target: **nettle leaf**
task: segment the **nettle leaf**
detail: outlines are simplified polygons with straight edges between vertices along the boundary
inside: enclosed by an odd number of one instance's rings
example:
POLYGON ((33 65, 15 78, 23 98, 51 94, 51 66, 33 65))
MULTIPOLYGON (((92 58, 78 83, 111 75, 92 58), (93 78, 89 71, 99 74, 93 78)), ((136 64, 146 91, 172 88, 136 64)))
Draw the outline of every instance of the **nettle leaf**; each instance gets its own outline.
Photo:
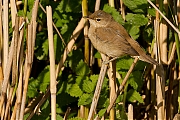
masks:
POLYGON ((76 76, 76 81, 75 79, 77 85, 78 84, 79 86, 83 86, 82 85, 84 81, 88 81, 89 79, 89 77, 85 76, 80 76, 82 75, 78 76, 80 75, 76 76))
POLYGON ((133 62, 133 58, 128 57, 130 56, 126 56, 121 58, 120 58, 117 60, 116 67, 117 70, 129 70, 130 67, 133 62))
POLYGON ((89 80, 85 80, 83 84, 83 91, 87 92, 88 93, 92 93, 94 91, 95 85, 89 80))
POLYGON ((153 8, 148 8, 148 12, 151 16, 155 17, 156 15, 156 10, 153 8))
POLYGON ((136 91, 132 89, 128 91, 127 94, 127 100, 131 102, 138 101, 139 103, 143 103, 143 100, 140 94, 136 91))
POLYGON ((28 0, 28 4, 29 10, 32 10, 34 4, 34 0, 28 0))
POLYGON ((101 109, 98 113, 98 114, 101 118, 105 113, 106 111, 106 107, 105 109, 101 109))
POLYGON ((61 1, 57 7, 56 9, 57 9, 61 12, 72 12, 76 13, 81 11, 81 0, 74 0, 70 1, 66 0, 61 0, 61 1))
POLYGON ((101 54, 97 51, 94 56, 96 58, 101 59, 101 54))
POLYGON ((91 103, 92 102, 93 94, 84 94, 81 96, 80 97, 78 100, 78 106, 83 105, 87 105, 91 103))
POLYGON ((138 90, 138 88, 141 88, 143 84, 142 76, 142 72, 140 71, 133 71, 129 78, 128 82, 130 86, 131 85, 135 90, 138 90))
MULTIPOLYGON (((58 35, 56 34, 55 33, 53 37, 54 41, 54 52, 56 60, 57 61, 59 61, 61 57, 61 56, 63 53, 64 48, 63 45, 62 41, 60 40, 58 35)), ((49 46, 48 47, 49 49, 49 46)))
POLYGON ((76 49, 78 50, 74 50, 68 54, 68 56, 67 60, 69 64, 69 66, 75 73, 75 69, 80 60, 85 59, 83 57, 83 53, 81 49, 76 49))
POLYGON ((147 24, 148 22, 148 18, 147 18, 142 14, 135 14, 129 13, 126 15, 126 19, 127 23, 128 23, 134 26, 134 25, 137 26, 143 26, 147 24))
POLYGON ((110 6, 107 4, 105 4, 103 8, 104 11, 112 15, 112 16, 115 20, 116 21, 121 24, 123 25, 125 23, 122 17, 119 13, 115 8, 110 6))
POLYGON ((136 13, 144 13, 146 11, 148 4, 147 5, 147 0, 123 0, 123 3, 132 11, 136 13))
POLYGON ((86 63, 85 64, 83 60, 81 60, 78 65, 77 64, 76 71, 75 69, 77 75, 82 75, 83 76, 89 74, 90 70, 86 63))
POLYGON ((28 86, 27 96, 31 98, 35 97, 38 93, 38 90, 37 89, 39 85, 39 81, 36 79, 30 78, 28 86))
POLYGON ((37 79, 41 84, 40 85, 40 89, 39 87, 40 91, 45 92, 47 87, 50 83, 50 75, 49 66, 50 65, 46 66, 42 72, 40 73, 37 79))
POLYGON ((69 88, 68 92, 71 96, 76 97, 78 97, 82 95, 83 93, 81 89, 79 88, 78 84, 74 84, 69 88))
POLYGON ((140 33, 139 35, 140 31, 140 30, 138 26, 133 26, 129 24, 126 24, 125 26, 127 30, 131 37, 135 40, 139 37, 140 33))

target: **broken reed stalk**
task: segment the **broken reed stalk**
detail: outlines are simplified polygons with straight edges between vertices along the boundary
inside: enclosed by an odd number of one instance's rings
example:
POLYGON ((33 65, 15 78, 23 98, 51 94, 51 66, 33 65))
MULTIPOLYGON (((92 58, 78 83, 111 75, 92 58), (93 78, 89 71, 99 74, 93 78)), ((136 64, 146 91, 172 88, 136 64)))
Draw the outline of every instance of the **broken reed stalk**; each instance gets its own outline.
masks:
POLYGON ((108 107, 107 109, 107 113, 109 113, 115 102, 118 96, 124 87, 128 79, 136 64, 139 58, 137 57, 136 56, 132 64, 125 77, 123 80, 123 81, 119 87, 116 93, 113 97, 112 101, 108 107))
POLYGON ((52 8, 50 6, 46 6, 47 16, 47 23, 48 33, 49 49, 50 65, 50 85, 51 101, 51 120, 55 120, 56 118, 56 83, 55 68, 55 64, 54 49, 53 33, 52 18, 52 8))
MULTIPOLYGON (((93 115, 96 111, 96 109, 97 105, 101 90, 105 75, 106 74, 107 66, 106 64, 102 64, 98 80, 95 91, 91 105, 90 110, 88 117, 88 120, 91 120, 93 116, 93 115)), ((109 57, 104 57, 106 58, 102 61, 108 61, 109 59, 109 57)))

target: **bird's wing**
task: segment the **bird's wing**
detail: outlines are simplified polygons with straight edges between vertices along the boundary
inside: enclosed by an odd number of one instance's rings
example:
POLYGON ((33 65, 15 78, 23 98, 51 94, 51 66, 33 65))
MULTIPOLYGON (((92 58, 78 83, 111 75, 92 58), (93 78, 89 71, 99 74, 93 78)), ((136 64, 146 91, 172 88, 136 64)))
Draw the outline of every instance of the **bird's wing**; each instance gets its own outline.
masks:
POLYGON ((123 53, 126 54, 133 56, 137 56, 139 55, 138 53, 131 45, 126 39, 125 37, 121 35, 121 33, 110 27, 99 27, 101 28, 96 28, 96 37, 104 43, 109 44, 107 45, 111 48, 115 48, 114 49, 116 48, 123 53))

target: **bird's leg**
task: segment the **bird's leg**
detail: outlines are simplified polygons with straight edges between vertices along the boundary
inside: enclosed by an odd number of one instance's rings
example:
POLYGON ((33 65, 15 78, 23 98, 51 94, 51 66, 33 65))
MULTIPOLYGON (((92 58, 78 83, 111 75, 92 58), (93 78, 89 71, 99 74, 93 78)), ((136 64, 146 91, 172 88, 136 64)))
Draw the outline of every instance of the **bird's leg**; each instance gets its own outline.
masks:
POLYGON ((115 57, 107 61, 103 61, 103 64, 108 64, 108 63, 113 61, 119 57, 115 57))

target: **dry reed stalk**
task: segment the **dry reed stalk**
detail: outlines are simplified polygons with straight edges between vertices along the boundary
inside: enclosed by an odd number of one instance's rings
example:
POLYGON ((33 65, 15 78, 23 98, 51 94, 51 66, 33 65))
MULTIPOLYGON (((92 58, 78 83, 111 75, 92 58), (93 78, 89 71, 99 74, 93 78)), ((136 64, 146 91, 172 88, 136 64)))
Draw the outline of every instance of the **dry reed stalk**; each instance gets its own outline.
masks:
MULTIPOLYGON (((84 19, 84 40, 85 38, 84 42, 85 40, 84 45, 85 46, 84 49, 85 62, 89 65, 89 59, 90 61, 89 56, 90 56, 89 49, 90 51, 89 45, 90 43, 88 37, 88 20, 86 19, 84 19)), ((88 16, 88 11, 87 0, 82 0, 82 11, 83 17, 86 16, 88 16)))
POLYGON ((20 116, 19 119, 23 119, 24 115, 25 106, 26 100, 27 91, 28 87, 28 81, 30 76, 32 64, 32 31, 33 27, 32 29, 32 24, 30 24, 28 25, 28 29, 27 34, 28 34, 27 38, 28 36, 27 45, 27 50, 26 57, 26 61, 25 63, 26 67, 25 69, 27 70, 24 70, 24 84, 22 100, 20 112, 20 116))
MULTIPOLYGON (((8 41, 9 43, 9 34, 8 36, 9 30, 9 23, 8 19, 9 15, 8 12, 9 14, 8 9, 9 11, 8 6, 8 0, 3 0, 3 18, 2 16, 3 20, 3 72, 5 77, 5 75, 6 73, 4 72, 8 72, 4 69, 6 69, 9 63, 8 62, 8 57, 9 51, 8 53, 9 46, 8 41)), ((1 114, 2 109, 3 109, 4 112, 4 107, 2 108, 2 107, 4 103, 4 99, 6 95, 7 89, 6 90, 8 83, 9 79, 10 78, 6 77, 7 79, 4 78, 4 80, 2 84, 2 94, 1 98, 2 98, 0 102, 0 114, 2 115, 1 118, 5 115, 1 114)))
MULTIPOLYGON (((109 63, 109 67, 110 67, 108 71, 109 75, 108 73, 109 81, 110 95, 109 100, 110 98, 110 102, 111 104, 112 100, 116 93, 116 61, 113 61, 109 63)), ((116 111, 114 108, 111 108, 109 118, 112 120, 114 120, 115 119, 116 111)))
POLYGON ((4 119, 7 119, 8 112, 11 107, 10 104, 11 106, 15 95, 14 94, 16 93, 13 94, 14 89, 17 83, 18 72, 17 63, 17 42, 19 38, 19 17, 16 16, 15 21, 15 25, 13 33, 13 35, 12 39, 14 39, 14 47, 13 56, 12 71, 12 81, 10 90, 7 103, 6 106, 5 115, 4 119))
POLYGON ((99 10, 100 6, 100 1, 102 0, 96 0, 95 7, 95 11, 99 10))
POLYGON ((109 0, 109 6, 114 7, 115 7, 115 5, 114 0, 109 0))
POLYGON ((3 19, 3 71, 5 76, 5 69, 4 68, 6 68, 6 66, 8 62, 7 63, 8 59, 8 57, 9 51, 8 53, 9 49, 9 20, 8 22, 9 15, 8 0, 3 0, 3 18, 2 16, 3 19))
MULTIPOLYGON (((89 113, 88 120, 91 120, 94 113, 95 113, 98 101, 100 93, 102 86, 103 81, 106 73, 107 67, 107 65, 103 64, 102 65, 99 76, 95 91, 91 105, 90 112, 89 113)), ((109 59, 107 56, 104 60, 104 61, 108 61, 109 59)))
MULTIPOLYGON (((2 27, 3 29, 2 22, 2 0, 0 0, 0 90, 1 92, 1 88, 3 79, 3 74, 2 61, 2 55, 1 57, 2 53, 2 49, 4 48, 2 48, 3 34, 2 27)), ((1 112, 0 111, 0 113, 1 113, 1 112)))
POLYGON ((20 67, 19 65, 20 69, 20 73, 18 85, 17 92, 17 98, 15 104, 16 107, 13 109, 13 112, 11 116, 11 120, 15 120, 14 119, 18 120, 19 119, 20 111, 20 107, 22 106, 20 106, 22 98, 22 88, 23 84, 22 86, 23 82, 23 78, 22 80, 23 76, 23 65, 21 61, 20 63, 20 67))
POLYGON ((71 110, 71 109, 72 108, 68 107, 65 113, 63 120, 67 120, 67 118, 71 110))
MULTIPOLYGON (((1 93, 2 95, 1 94, 0 108, 0 114, 3 115, 1 113, 2 109, 4 111, 2 107, 3 106, 7 91, 7 88, 10 75, 12 64, 13 59, 14 45, 14 38, 11 43, 9 54, 8 61, 7 62, 8 64, 6 66, 4 72, 5 70, 4 75, 4 80, 2 84, 2 89, 1 93)), ((0 116, 2 117, 4 116, 0 116)))
POLYGON ((52 8, 50 6, 46 6, 47 16, 47 23, 48 33, 49 49, 50 65, 50 85, 51 101, 51 120, 56 120, 56 83, 55 68, 55 64, 54 49, 53 33, 52 18, 52 8))
MULTIPOLYGON (((109 75, 108 78, 109 76, 109 83, 110 93, 109 100, 110 98, 110 102, 111 104, 112 100, 116 93, 116 61, 113 61, 109 63, 109 67, 110 67, 108 71, 109 75)), ((111 108, 109 118, 112 120, 114 120, 116 115, 116 110, 113 108, 111 108)), ((114 0, 109 0, 109 4, 111 7, 115 7, 114 0)))
POLYGON ((170 65, 174 58, 176 47, 176 43, 174 41, 172 48, 170 56, 168 60, 167 65, 170 65))
POLYGON ((36 35, 36 29, 37 25, 36 20, 37 16, 38 4, 39 0, 36 0, 33 7, 32 13, 31 22, 28 26, 28 30, 27 37, 28 37, 27 44, 27 50, 25 63, 24 70, 24 87, 23 91, 22 102, 20 112, 19 119, 23 119, 25 107, 26 96, 28 84, 28 81, 30 76, 31 70, 33 59, 34 54, 34 50, 36 35))
POLYGON ((128 120, 133 120, 133 106, 134 105, 130 104, 128 106, 128 120))
POLYGON ((122 0, 120 0, 120 9, 123 20, 125 20, 125 6, 122 0))
POLYGON ((11 18, 12 22, 12 29, 15 25, 15 21, 17 12, 16 4, 15 0, 10 0, 11 12, 11 16, 12 20, 11 18))
MULTIPOLYGON (((168 27, 164 19, 162 19, 162 21, 160 23, 160 36, 159 41, 160 45, 161 59, 162 62, 167 64, 167 52, 168 54, 167 49, 167 39, 168 35, 167 37, 168 33, 168 27)), ((168 14, 168 4, 167 0, 164 0, 163 6, 164 6, 166 14, 168 14)))
POLYGON ((39 109, 40 107, 45 101, 49 96, 50 94, 49 88, 45 91, 47 91, 46 94, 44 94, 39 102, 34 109, 35 110, 31 112, 27 119, 28 120, 30 120, 33 116, 39 109))
MULTIPOLYGON (((156 88, 157 104, 157 119, 165 119, 165 95, 164 97, 165 93, 164 95, 165 91, 165 87, 164 82, 165 84, 165 79, 163 79, 163 77, 158 75, 157 73, 156 75, 156 88)), ((160 32, 159 23, 160 25, 159 20, 159 13, 160 12, 156 11, 155 29, 155 38, 157 45, 158 50, 157 51, 156 58, 158 58, 159 64, 161 59, 160 53, 161 55, 160 50, 161 48, 160 47, 159 38, 160 34, 159 34, 160 32)), ((159 72, 161 71, 156 71, 159 72)))
MULTIPOLYGON (((20 32, 20 36, 18 42, 19 40, 17 50, 17 59, 20 61, 16 64, 19 64, 17 65, 19 68, 19 72, 20 76, 19 74, 18 86, 16 94, 17 96, 15 104, 15 109, 14 107, 13 112, 11 116, 11 120, 18 119, 19 119, 20 105, 22 97, 22 85, 23 69, 23 55, 24 51, 22 42, 23 42, 24 29, 21 29, 20 32)), ((24 21, 24 19, 22 17, 20 18, 19 27, 24 21)))
POLYGON ((107 113, 109 113, 115 102, 118 96, 124 87, 126 83, 128 78, 129 78, 129 76, 134 68, 139 58, 137 57, 136 57, 133 62, 125 77, 123 80, 123 81, 119 87, 115 95, 115 97, 114 95, 111 103, 110 103, 107 109, 107 113))
MULTIPOLYGON (((88 37, 88 20, 86 19, 84 19, 84 59, 85 63, 89 66, 90 60, 90 43, 88 37)), ((79 117, 84 118, 86 118, 87 120, 89 108, 86 107, 82 105, 80 107, 79 113, 80 111, 79 117)), ((82 14, 83 18, 84 16, 88 16, 88 5, 87 0, 82 0, 82 14)))

